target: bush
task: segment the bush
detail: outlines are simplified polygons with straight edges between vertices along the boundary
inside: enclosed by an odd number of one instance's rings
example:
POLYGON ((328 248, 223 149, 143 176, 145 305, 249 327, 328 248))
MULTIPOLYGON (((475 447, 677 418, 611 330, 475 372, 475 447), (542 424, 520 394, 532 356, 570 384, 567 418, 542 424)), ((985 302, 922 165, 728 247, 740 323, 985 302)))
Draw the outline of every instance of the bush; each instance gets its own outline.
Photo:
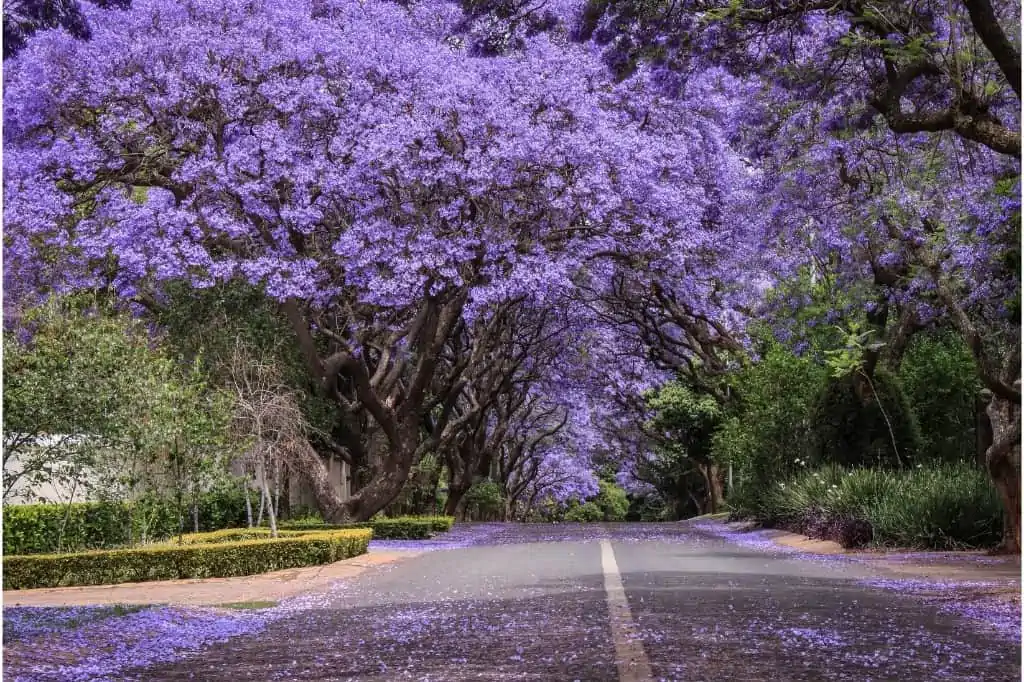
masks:
POLYGON ((846 547, 856 547, 871 543, 878 546, 905 547, 924 549, 955 549, 993 546, 1001 537, 1002 510, 996 493, 984 471, 969 463, 924 465, 910 470, 896 471, 864 468, 849 470, 833 466, 805 472, 786 482, 775 484, 761 499, 761 506, 752 514, 765 524, 785 528, 814 537, 838 541, 846 547))
POLYGON ((481 519, 492 519, 500 517, 504 506, 504 500, 501 489, 495 481, 485 480, 473 484, 466 493, 463 499, 463 505, 466 512, 466 518, 481 519))
POLYGON ((961 463, 922 467, 906 478, 893 494, 882 497, 879 502, 866 510, 866 517, 874 529, 876 545, 953 549, 995 546, 1002 538, 1003 507, 987 473, 976 465, 961 463))
POLYGON ((582 504, 572 506, 566 513, 564 517, 565 521, 570 522, 599 522, 604 520, 604 511, 593 501, 589 501, 582 504))
POLYGON ((922 438, 917 420, 896 377, 879 368, 872 379, 874 394, 866 404, 857 396, 853 374, 829 380, 814 407, 812 415, 811 461, 823 464, 827 463, 850 467, 906 465, 915 460, 922 449, 922 438))
POLYGON ((797 469, 796 461, 804 456, 811 426, 809 414, 827 379, 827 369, 805 357, 799 357, 781 346, 773 344, 764 352, 760 362, 745 367, 736 374, 731 382, 737 404, 712 438, 712 459, 724 464, 732 462, 737 486, 736 493, 746 499, 748 506, 756 504, 758 495, 767 489, 769 483, 786 477, 797 469))
POLYGON ((3 585, 5 590, 52 587, 95 585, 158 580, 243 576, 285 569, 330 563, 365 553, 372 533, 361 529, 315 532, 275 539, 254 539, 231 542, 199 542, 182 545, 163 544, 136 549, 111 550, 52 555, 11 556, 3 559, 3 585))
POLYGON ((435 516, 433 517, 412 517, 380 518, 365 522, 337 525, 325 524, 316 519, 283 522, 277 525, 280 530, 322 530, 352 528, 372 528, 375 539, 423 539, 430 538, 434 532, 446 532, 451 529, 454 520, 450 517, 435 516))
POLYGON ((455 520, 453 517, 445 516, 433 516, 424 518, 429 519, 435 532, 449 532, 453 526, 455 520))
MULTIPOLYGON (((173 500, 149 497, 133 503, 113 502, 87 502, 68 505, 54 504, 10 505, 3 508, 3 551, 5 555, 16 555, 113 548, 126 546, 140 540, 163 540, 179 533, 179 518, 177 506, 173 500), (60 530, 66 514, 68 519, 58 548, 60 530)), ((204 494, 199 499, 200 531, 209 531, 227 527, 245 526, 247 520, 242 492, 228 489, 204 494)), ((186 531, 192 528, 190 507, 183 510, 186 531)))
POLYGON ((671 520, 673 516, 672 511, 658 495, 638 496, 629 498, 629 504, 626 521, 658 522, 671 520))
POLYGON ((922 457, 952 462, 975 459, 976 420, 975 401, 981 389, 973 357, 960 337, 947 333, 920 333, 913 337, 899 370, 899 376, 905 392, 919 422, 923 439, 922 457))
POLYGON ((601 480, 599 484, 599 495, 594 501, 602 513, 602 520, 608 522, 625 521, 629 510, 629 502, 626 491, 616 484, 601 480))

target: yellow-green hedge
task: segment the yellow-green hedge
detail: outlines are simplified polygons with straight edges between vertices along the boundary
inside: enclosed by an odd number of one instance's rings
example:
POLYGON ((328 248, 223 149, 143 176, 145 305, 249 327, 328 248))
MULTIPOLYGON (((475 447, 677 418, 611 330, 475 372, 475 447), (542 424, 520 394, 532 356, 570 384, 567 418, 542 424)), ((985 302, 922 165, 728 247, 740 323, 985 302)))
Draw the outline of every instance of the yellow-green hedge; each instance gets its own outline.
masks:
POLYGON ((429 517, 409 517, 379 518, 364 522, 339 525, 326 524, 316 520, 303 520, 279 523, 279 528, 286 530, 318 530, 352 528, 372 528, 374 535, 374 539, 428 539, 436 532, 446 532, 450 530, 454 521, 452 517, 433 516, 429 517))
MULTIPOLYGON (((182 544, 192 545, 196 544, 230 542, 266 539, 271 538, 270 529, 265 527, 255 527, 251 528, 231 528, 208 532, 182 534, 180 539, 182 544)), ((278 538, 291 538, 310 535, 316 533, 344 530, 340 528, 307 528, 303 529, 279 529, 278 538)), ((163 544, 172 545, 178 544, 179 538, 175 537, 163 544)))
POLYGON ((82 552, 70 554, 9 556, 3 559, 3 589, 9 590, 51 587, 96 585, 159 580, 243 576, 290 568, 325 564, 365 553, 373 532, 365 528, 313 532, 294 532, 278 538, 249 539, 231 542, 226 540, 230 536, 225 532, 218 541, 195 541, 183 545, 165 544, 133 549, 82 552))

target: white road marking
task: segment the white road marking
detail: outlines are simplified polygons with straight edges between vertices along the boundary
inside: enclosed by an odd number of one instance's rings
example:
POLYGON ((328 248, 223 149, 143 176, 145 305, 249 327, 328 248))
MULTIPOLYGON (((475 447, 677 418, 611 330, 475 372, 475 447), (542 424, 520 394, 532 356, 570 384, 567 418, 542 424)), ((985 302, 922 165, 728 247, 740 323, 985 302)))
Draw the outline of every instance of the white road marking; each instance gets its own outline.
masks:
POLYGON ((601 540, 601 554, 605 588, 619 678, 620 682, 651 682, 653 678, 649 662, 631 615, 611 543, 607 540, 601 540))

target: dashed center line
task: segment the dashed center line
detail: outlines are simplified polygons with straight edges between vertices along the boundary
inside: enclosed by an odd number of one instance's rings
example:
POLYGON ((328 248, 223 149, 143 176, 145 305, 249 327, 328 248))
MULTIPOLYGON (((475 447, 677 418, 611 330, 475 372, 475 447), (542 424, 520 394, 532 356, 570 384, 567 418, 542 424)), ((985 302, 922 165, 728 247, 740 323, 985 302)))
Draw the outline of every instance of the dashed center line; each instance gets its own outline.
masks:
POLYGON ((620 682, 652 682, 653 677, 649 662, 631 614, 612 546, 608 540, 601 540, 601 555, 605 589, 619 678, 620 682))

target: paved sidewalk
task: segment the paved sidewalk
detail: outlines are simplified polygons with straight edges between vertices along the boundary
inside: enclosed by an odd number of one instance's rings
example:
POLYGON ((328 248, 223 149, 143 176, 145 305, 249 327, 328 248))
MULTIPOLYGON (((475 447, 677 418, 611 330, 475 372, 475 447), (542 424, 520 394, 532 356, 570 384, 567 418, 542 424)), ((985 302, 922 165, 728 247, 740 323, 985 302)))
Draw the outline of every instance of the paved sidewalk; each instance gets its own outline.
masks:
POLYGON ((198 606, 209 606, 230 603, 256 601, 277 601, 303 593, 324 589, 333 581, 354 577, 373 567, 398 561, 419 554, 413 551, 372 551, 364 555, 326 565, 284 570, 252 576, 130 583, 108 586, 92 586, 3 591, 3 606, 62 606, 128 604, 164 604, 198 606))

